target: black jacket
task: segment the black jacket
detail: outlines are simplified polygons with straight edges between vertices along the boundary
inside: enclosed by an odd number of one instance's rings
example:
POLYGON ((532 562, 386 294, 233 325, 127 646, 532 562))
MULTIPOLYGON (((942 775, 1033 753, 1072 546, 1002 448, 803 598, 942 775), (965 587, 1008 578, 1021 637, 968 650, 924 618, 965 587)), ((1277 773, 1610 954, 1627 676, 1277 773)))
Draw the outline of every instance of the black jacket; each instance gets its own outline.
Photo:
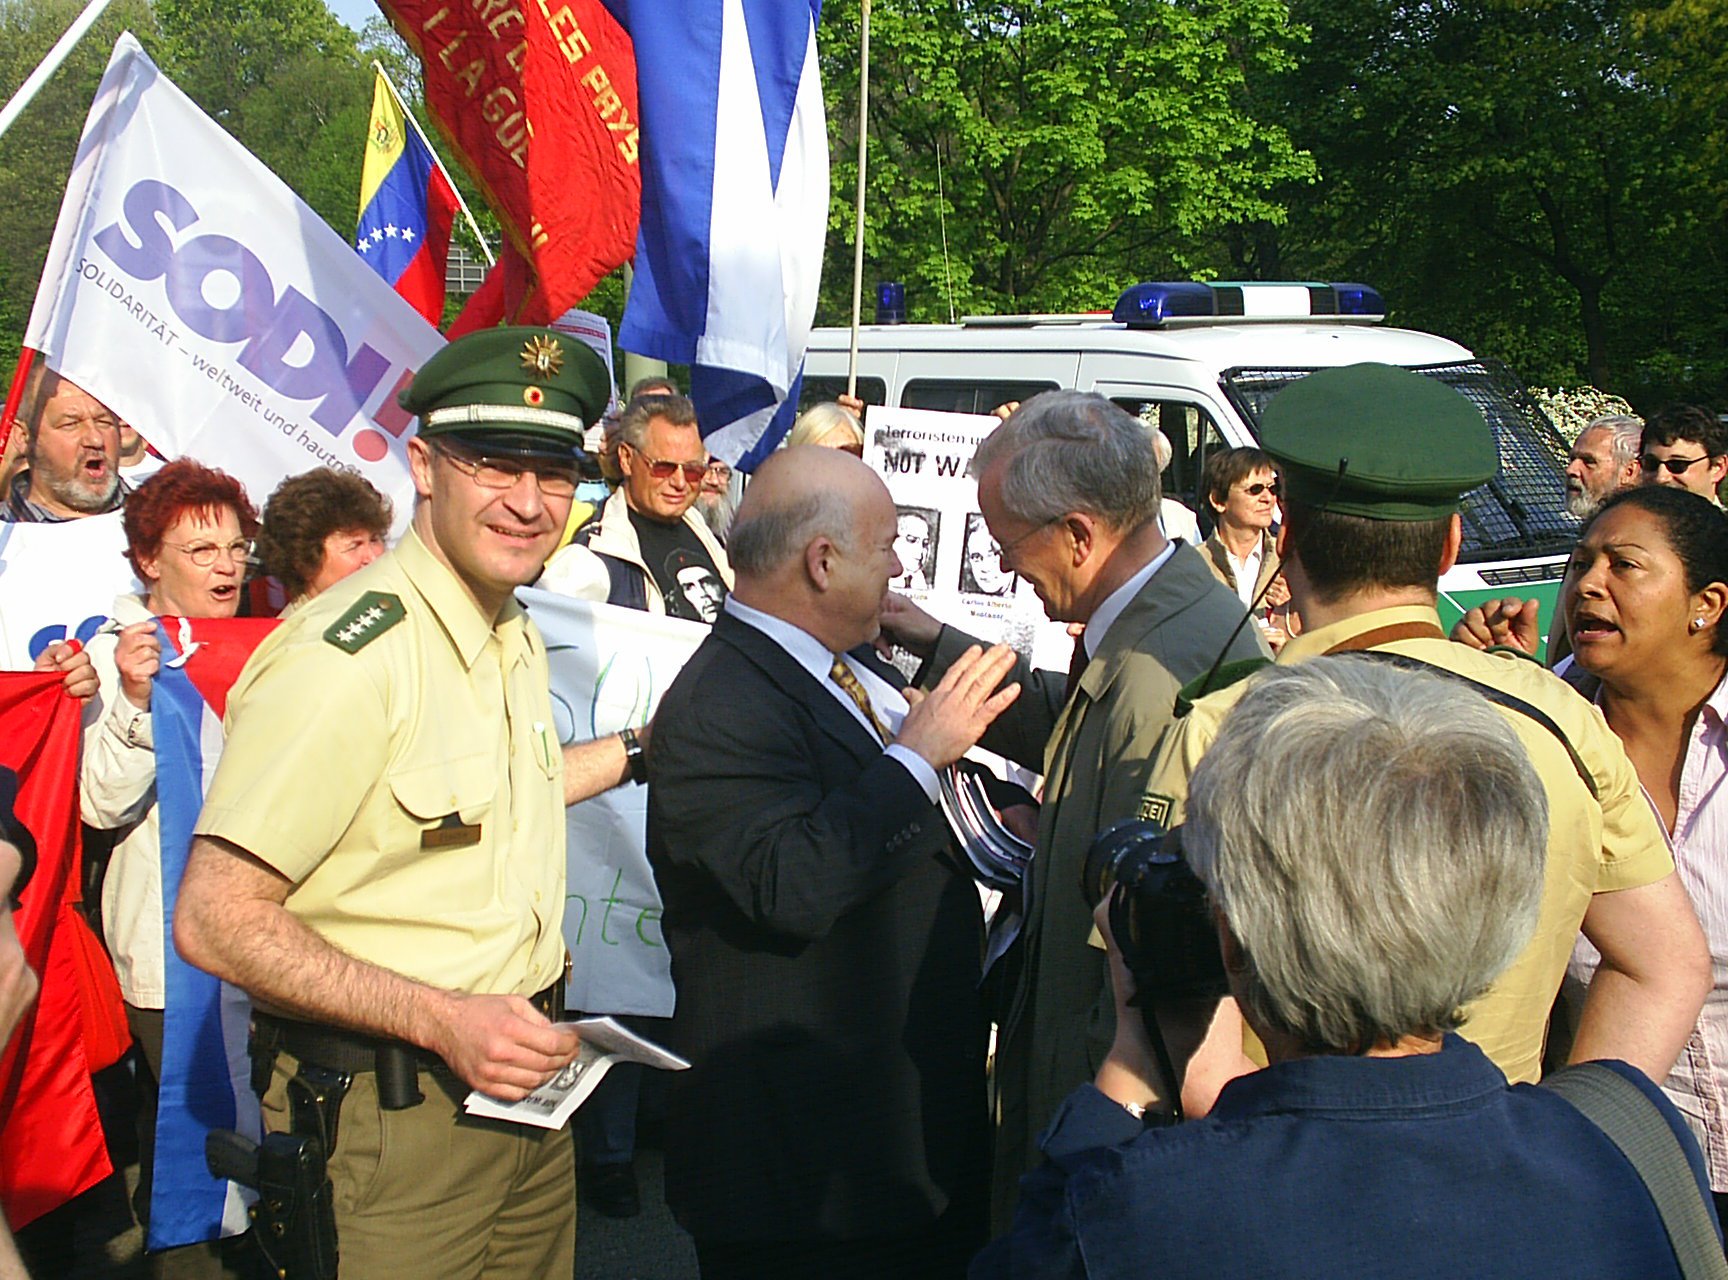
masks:
POLYGON ((661 893, 678 1003, 667 1041, 695 1065, 671 1078, 667 1122, 667 1198, 679 1222, 697 1238, 719 1242, 852 1238, 919 1229, 952 1207, 962 1216, 981 1201, 988 1156, 984 1082, 985 1020, 977 991, 982 933, 978 893, 950 862, 947 825, 911 776, 838 701, 765 634, 725 614, 667 692, 657 712, 649 757, 648 853, 661 893))

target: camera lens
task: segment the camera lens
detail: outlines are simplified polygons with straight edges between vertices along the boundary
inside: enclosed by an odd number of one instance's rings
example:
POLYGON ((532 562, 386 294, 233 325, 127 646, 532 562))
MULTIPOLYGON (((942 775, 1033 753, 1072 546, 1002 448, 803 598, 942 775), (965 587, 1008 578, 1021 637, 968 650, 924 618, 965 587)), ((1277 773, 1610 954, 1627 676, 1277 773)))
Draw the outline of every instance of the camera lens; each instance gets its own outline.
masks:
POLYGON ((1161 841, 1164 835, 1164 828, 1157 823, 1138 819, 1125 819, 1112 825, 1096 837, 1083 863, 1081 875, 1081 890, 1087 904, 1094 908, 1107 896, 1120 878, 1120 871, 1124 864, 1133 860, 1138 851, 1150 844, 1161 841))
POLYGON ((1159 823, 1143 820, 1124 820, 1106 829, 1092 844, 1083 867, 1081 889, 1088 903, 1094 907, 1108 896, 1110 930, 1141 997, 1185 998, 1229 993, 1206 890, 1181 856, 1181 826, 1166 831, 1159 823))

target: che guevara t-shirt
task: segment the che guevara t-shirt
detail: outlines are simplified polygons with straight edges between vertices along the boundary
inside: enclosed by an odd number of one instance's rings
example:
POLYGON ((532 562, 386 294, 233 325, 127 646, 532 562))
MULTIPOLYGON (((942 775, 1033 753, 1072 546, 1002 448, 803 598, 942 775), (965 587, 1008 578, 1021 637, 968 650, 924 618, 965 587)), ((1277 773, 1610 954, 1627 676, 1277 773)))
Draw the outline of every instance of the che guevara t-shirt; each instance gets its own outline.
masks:
POLYGON ((661 593, 669 615, 709 623, 716 621, 727 591, 713 559, 694 531, 682 519, 668 524, 653 520, 631 509, 628 514, 638 539, 643 558, 661 593))

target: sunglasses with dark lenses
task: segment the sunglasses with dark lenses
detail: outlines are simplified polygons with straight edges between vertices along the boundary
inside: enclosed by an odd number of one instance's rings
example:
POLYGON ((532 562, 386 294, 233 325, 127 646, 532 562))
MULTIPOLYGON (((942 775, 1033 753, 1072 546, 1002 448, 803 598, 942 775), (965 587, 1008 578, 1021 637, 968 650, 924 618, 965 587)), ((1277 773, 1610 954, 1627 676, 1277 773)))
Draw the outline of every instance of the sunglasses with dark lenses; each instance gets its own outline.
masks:
POLYGON ((1646 452, 1639 459, 1641 470, 1647 474, 1665 468, 1671 476, 1681 476, 1692 466, 1707 460, 1708 454, 1689 459, 1671 458, 1662 459, 1646 452))
POLYGON ((1244 486, 1243 491, 1246 495, 1256 497, 1269 491, 1274 497, 1280 493, 1280 482, 1276 480, 1271 482, 1257 482, 1244 486))
POLYGON ((679 461, 656 459, 638 451, 638 455, 647 466, 649 474, 653 479, 660 480, 670 479, 676 472, 682 470, 685 480, 692 485, 700 483, 707 474, 710 466, 709 461, 679 461))

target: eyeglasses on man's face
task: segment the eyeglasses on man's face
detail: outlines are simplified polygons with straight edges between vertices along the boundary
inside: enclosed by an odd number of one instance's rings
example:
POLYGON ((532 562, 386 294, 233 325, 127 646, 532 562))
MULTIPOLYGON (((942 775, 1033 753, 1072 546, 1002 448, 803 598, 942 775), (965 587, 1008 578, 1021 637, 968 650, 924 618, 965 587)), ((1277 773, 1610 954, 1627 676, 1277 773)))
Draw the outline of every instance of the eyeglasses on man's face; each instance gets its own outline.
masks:
POLYGON ((513 489, 523 473, 532 475, 542 495, 560 498, 574 496, 578 481, 575 463, 552 459, 507 458, 484 455, 466 455, 439 444, 438 451, 453 467, 472 478, 479 487, 490 490, 501 491, 513 489))
POLYGON ((1010 540, 998 543, 997 556, 1003 566, 1013 568, 1016 562, 1015 558, 1017 549, 1037 534, 1061 521, 1065 517, 1057 516, 1043 522, 1010 540))

